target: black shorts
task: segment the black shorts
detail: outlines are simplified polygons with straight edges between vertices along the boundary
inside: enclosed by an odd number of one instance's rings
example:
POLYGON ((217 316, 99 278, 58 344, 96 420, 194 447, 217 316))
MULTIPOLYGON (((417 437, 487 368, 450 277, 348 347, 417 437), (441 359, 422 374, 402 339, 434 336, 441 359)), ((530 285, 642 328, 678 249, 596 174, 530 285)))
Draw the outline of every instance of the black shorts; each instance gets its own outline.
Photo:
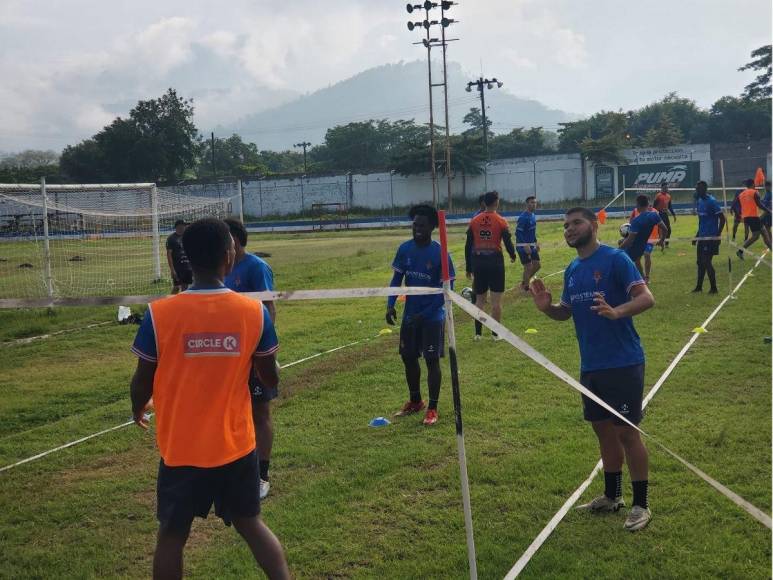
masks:
MULTIPOLYGON (((580 383, 632 423, 638 425, 643 417, 642 408, 642 402, 644 383, 644 363, 637 365, 611 369, 603 369, 595 371, 581 373, 580 383)), ((598 421, 613 419, 614 423, 621 425, 625 423, 605 409, 582 394, 584 417, 586 421, 598 421)))
POLYGON ((186 530, 195 517, 207 518, 213 503, 216 515, 229 525, 234 518, 257 516, 260 512, 259 487, 259 474, 257 454, 254 450, 245 456, 223 466, 211 468, 203 468, 186 466, 176 467, 168 467, 161 459, 159 467, 157 485, 157 517, 162 527, 171 530, 186 530))
POLYGON ((759 233, 762 227, 762 223, 759 217, 747 217, 743 220, 745 225, 747 225, 752 233, 759 233))
POLYGON ((259 379, 255 376, 253 371, 251 371, 249 381, 248 382, 251 394, 254 400, 258 402, 268 402, 278 397, 278 387, 271 388, 265 386, 260 383, 259 379))
POLYGON ((436 359, 444 356, 444 321, 428 321, 424 320, 419 322, 403 322, 400 329, 400 341, 399 352, 402 358, 418 358, 423 355, 425 359, 436 359))
POLYGON ((187 268, 181 268, 175 267, 175 278, 174 282, 176 286, 182 284, 187 285, 191 285, 193 280, 192 274, 192 270, 187 268))
POLYGON ((696 245, 696 249, 698 260, 703 256, 714 256, 719 254, 720 242, 719 240, 706 240, 704 241, 698 241, 696 245))
POLYGON ((505 275, 504 256, 500 253, 489 255, 475 255, 473 262, 473 289, 476 294, 483 294, 490 290, 493 292, 504 292, 505 286, 505 275))
POLYGON ((531 246, 531 254, 527 254, 523 246, 518 246, 516 250, 520 259, 521 264, 525 265, 534 261, 540 261, 540 257, 536 246, 531 246))

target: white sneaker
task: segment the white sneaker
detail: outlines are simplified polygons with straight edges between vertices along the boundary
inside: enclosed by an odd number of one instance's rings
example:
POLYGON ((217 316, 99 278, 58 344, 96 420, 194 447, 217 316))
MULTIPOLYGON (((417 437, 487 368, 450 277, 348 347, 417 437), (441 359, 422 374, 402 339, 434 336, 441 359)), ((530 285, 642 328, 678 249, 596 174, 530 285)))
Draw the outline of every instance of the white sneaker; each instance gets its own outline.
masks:
POLYGON ((651 512, 648 508, 644 508, 634 504, 624 524, 624 528, 629 531, 637 531, 642 529, 647 526, 652 517, 651 512))
POLYGON ((588 503, 578 506, 577 509, 593 512, 617 512, 620 508, 626 506, 624 501, 621 496, 614 499, 609 498, 605 495, 602 495, 592 500, 588 503))
POLYGON ((269 493, 270 487, 270 482, 265 480, 260 479, 259 488, 259 496, 261 500, 265 499, 269 493))
POLYGON ((474 341, 478 341, 482 340, 482 336, 477 334, 475 334, 473 339, 474 341))

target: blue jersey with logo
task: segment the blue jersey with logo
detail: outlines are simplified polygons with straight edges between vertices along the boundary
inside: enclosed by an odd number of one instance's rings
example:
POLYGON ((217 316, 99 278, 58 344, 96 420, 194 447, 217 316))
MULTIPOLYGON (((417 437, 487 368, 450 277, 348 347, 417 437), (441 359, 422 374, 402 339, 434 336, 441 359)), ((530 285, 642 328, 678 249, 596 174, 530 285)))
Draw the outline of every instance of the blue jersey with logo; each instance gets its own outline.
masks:
MULTIPOLYGON (((404 276, 406 287, 418 286, 442 288, 441 256, 441 247, 438 242, 432 241, 426 246, 418 246, 413 239, 400 244, 392 265, 393 269, 399 274, 404 276)), ((441 321, 445 320, 444 296, 440 294, 422 296, 407 296, 403 316, 404 322, 409 322, 413 316, 419 314, 427 321, 441 321)), ((456 275, 450 253, 448 259, 449 273, 452 281, 456 275)))
POLYGON ((631 246, 627 247, 624 251, 633 259, 637 259, 644 253, 651 232, 654 226, 661 222, 660 215, 655 211, 644 211, 630 222, 629 236, 633 235, 635 238, 631 246))
POLYGON ((252 254, 245 254, 244 258, 234 265, 232 272, 227 275, 224 282, 227 287, 237 292, 250 292, 273 291, 273 273, 269 264, 260 258, 252 254))
POLYGON ((629 301, 631 288, 644 282, 633 261, 621 250, 601 245, 596 252, 584 259, 576 258, 564 272, 564 288, 560 303, 571 309, 580 351, 582 372, 624 367, 644 363, 644 353, 631 317, 612 320, 603 317, 590 309, 596 292, 601 293, 608 304, 614 307, 629 301))
POLYGON ((537 221, 534 213, 525 211, 518 216, 516 230, 516 243, 537 243, 536 233, 537 221))
POLYGON ((699 196, 697 203, 698 226, 697 237, 714 237, 719 235, 719 217, 722 213, 722 208, 713 196, 708 195, 704 198, 699 196))

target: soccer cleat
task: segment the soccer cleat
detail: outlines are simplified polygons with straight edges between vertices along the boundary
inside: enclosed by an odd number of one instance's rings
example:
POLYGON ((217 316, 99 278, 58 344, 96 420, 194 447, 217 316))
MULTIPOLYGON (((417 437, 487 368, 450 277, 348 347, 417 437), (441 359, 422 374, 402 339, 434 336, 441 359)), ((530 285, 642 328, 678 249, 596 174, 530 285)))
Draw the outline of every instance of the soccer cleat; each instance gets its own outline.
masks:
POLYGON ((436 424, 438 420, 438 414, 436 409, 428 409, 423 420, 423 424, 429 426, 436 424))
POLYGON ((262 501, 268 496, 270 489, 270 482, 262 479, 260 479, 259 486, 259 496, 262 501))
POLYGON ((603 512, 617 512, 620 508, 626 506, 624 501, 621 496, 614 499, 609 498, 605 495, 602 495, 592 500, 588 503, 578 506, 577 509, 596 513, 603 512))
POLYGON ((478 341, 482 340, 482 336, 480 334, 476 334, 473 339, 474 341, 478 341))
POLYGON ((692 293, 698 293, 702 292, 702 287, 697 287, 692 290, 692 293))
POLYGON ((718 289, 715 287, 709 290, 708 294, 718 294, 718 289))
POLYGON ((624 528, 629 531, 637 531, 646 527, 651 519, 651 512, 648 508, 644 508, 634 504, 624 524, 624 528))
POLYGON ((408 401, 399 411, 394 414, 395 417, 401 417, 410 415, 419 412, 425 408, 425 401, 420 401, 416 402, 408 401))
POLYGON ((744 253, 742 249, 739 249, 736 253, 739 259, 744 260, 744 253))

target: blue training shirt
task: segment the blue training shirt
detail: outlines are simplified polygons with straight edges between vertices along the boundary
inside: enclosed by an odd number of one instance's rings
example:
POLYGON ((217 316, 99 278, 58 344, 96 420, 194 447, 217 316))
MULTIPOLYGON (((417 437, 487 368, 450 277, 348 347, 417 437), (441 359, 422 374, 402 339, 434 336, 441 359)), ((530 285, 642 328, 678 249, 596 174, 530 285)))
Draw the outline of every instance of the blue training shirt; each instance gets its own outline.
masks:
POLYGON ((771 212, 771 204, 773 200, 772 194, 771 190, 766 189, 765 193, 762 199, 762 203, 765 208, 766 208, 768 212, 771 212))
POLYGON ((719 217, 722 213, 722 208, 713 196, 708 195, 704 198, 699 196, 697 202, 698 228, 696 237, 713 237, 719 235, 719 217))
MULTIPOLYGON (((401 244, 392 263, 392 267, 399 277, 404 277, 406 286, 411 287, 421 286, 438 288, 442 288, 441 247, 439 243, 433 240, 426 246, 419 246, 411 239, 401 244)), ((419 314, 426 320, 439 322, 445 320, 444 295, 438 294, 421 296, 407 296, 403 316, 403 322, 410 322, 414 315, 419 314)), ((448 259, 449 273, 452 281, 455 277, 455 272, 450 253, 448 259)), ((388 304, 393 307, 397 297, 390 297, 388 304)))
POLYGON ((517 219, 516 232, 516 243, 537 243, 536 232, 537 223, 536 216, 533 212, 523 211, 517 219))
MULTIPOLYGON (((138 357, 150 362, 157 362, 158 353, 154 327, 151 310, 147 309, 136 335, 131 351, 138 357)), ((261 338, 255 352, 259 354, 267 355, 277 350, 279 346, 278 338, 267 308, 263 304, 263 330, 261 338)), ((200 288, 191 287, 183 293, 210 292, 218 288, 200 288)), ((224 287, 221 291, 227 291, 224 287)))
POLYGON ((645 356, 631 317, 612 320, 603 317, 590 309, 596 292, 600 292, 610 306, 614 307, 629 301, 631 288, 645 283, 634 263, 624 251, 601 245, 595 253, 585 259, 575 258, 564 273, 564 288, 560 303, 571 309, 580 351, 582 372, 624 367, 644 363, 645 356))
POLYGON ((633 259, 637 259, 643 254, 653 227, 662 221, 657 211, 650 211, 648 210, 640 214, 630 222, 629 236, 634 235, 635 239, 631 246, 627 247, 624 251, 633 259))
POLYGON ((226 276, 225 281, 225 286, 237 292, 250 292, 273 291, 273 273, 271 268, 267 262, 252 254, 246 254, 242 260, 235 264, 231 273, 226 276))

